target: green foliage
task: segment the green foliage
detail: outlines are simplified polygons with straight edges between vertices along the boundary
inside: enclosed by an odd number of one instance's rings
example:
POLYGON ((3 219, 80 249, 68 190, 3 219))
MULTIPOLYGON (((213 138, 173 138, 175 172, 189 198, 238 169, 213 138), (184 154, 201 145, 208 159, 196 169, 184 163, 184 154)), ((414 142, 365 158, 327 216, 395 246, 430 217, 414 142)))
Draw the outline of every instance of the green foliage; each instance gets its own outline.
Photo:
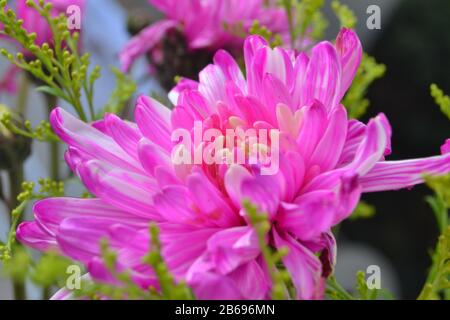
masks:
POLYGON ((14 255, 8 259, 4 261, 3 272, 6 276, 8 276, 12 279, 17 283, 24 283, 26 279, 32 263, 31 257, 25 248, 21 246, 14 246, 14 255))
POLYGON ((167 300, 193 300, 193 295, 191 291, 183 281, 176 283, 172 274, 171 275, 168 267, 164 261, 161 252, 161 244, 159 238, 159 230, 155 225, 151 225, 150 230, 149 229, 151 235, 150 250, 149 254, 144 259, 145 262, 152 267, 156 274, 160 288, 160 294, 162 299, 167 300))
POLYGON ((369 289, 367 285, 366 276, 366 274, 362 271, 358 271, 356 274, 356 291, 358 294, 358 299, 361 300, 376 300, 377 296, 378 296, 379 290, 377 289, 369 289))
POLYGON ((384 76, 386 69, 385 65, 377 63, 375 59, 366 54, 363 54, 361 64, 351 86, 343 100, 343 104, 347 109, 349 113, 349 117, 357 119, 363 116, 366 112, 370 104, 369 100, 365 96, 370 85, 376 80, 384 76))
POLYGON ((293 11, 293 5, 292 0, 281 0, 281 4, 284 8, 286 12, 286 14, 288 18, 289 27, 291 42, 291 47, 295 46, 296 35, 296 31, 294 18, 293 11))
POLYGON ((435 252, 432 258, 433 264, 425 285, 424 286, 417 300, 436 300, 441 299, 440 293, 443 293, 445 299, 450 299, 449 289, 450 291, 450 227, 449 225, 444 232, 439 238, 435 252))
MULTIPOLYGON (((320 11, 325 4, 325 0, 302 0, 298 2, 296 10, 298 17, 297 27, 296 25, 297 31, 296 36, 300 36, 302 37, 306 35, 309 29, 313 30, 315 29, 315 25, 319 20, 322 27, 327 24, 324 19, 320 11)), ((320 32, 317 36, 321 35, 320 32)))
POLYGON ((66 258, 61 256, 55 252, 48 252, 43 255, 36 264, 33 265, 30 276, 31 280, 36 284, 45 288, 55 285, 62 287, 64 287, 67 276, 66 272, 69 266, 74 264, 74 262, 66 258))
MULTIPOLYGON (((325 0, 303 0, 299 1, 295 0, 281 0, 281 6, 285 9, 289 22, 291 45, 292 47, 296 47, 298 43, 306 37, 314 40, 321 39, 325 30, 329 24, 321 11, 321 10, 325 3, 325 0)), ((306 48, 298 48, 302 50, 306 48)))
POLYGON ((130 270, 117 271, 117 253, 112 250, 106 240, 101 241, 101 251, 104 264, 117 284, 115 285, 84 280, 81 285, 81 289, 74 291, 75 297, 80 297, 94 299, 108 298, 111 299, 122 299, 159 300, 190 300, 194 299, 193 295, 189 287, 183 282, 176 282, 170 272, 161 255, 161 247, 158 228, 152 225, 150 229, 151 240, 149 253, 142 260, 150 266, 155 272, 159 288, 151 287, 146 290, 136 285, 132 279, 130 270))
POLYGON ((365 219, 371 218, 375 215, 376 211, 375 207, 363 201, 360 201, 354 211, 350 217, 350 220, 365 219))
POLYGON ((6 127, 3 123, 3 120, 2 120, 5 115, 6 114, 10 114, 10 109, 6 106, 2 104, 0 104, 0 137, 3 138, 8 138, 12 136, 12 134, 11 130, 6 127))
POLYGON ((9 112, 4 112, 6 113, 0 114, 0 126, 3 125, 3 127, 13 134, 19 135, 27 138, 45 142, 58 142, 59 138, 53 133, 50 123, 47 121, 42 120, 39 125, 32 129, 31 122, 27 120, 19 126, 17 124, 20 120, 13 116, 13 114, 9 112))
POLYGON ((267 215, 258 211, 257 207, 246 200, 243 204, 248 218, 257 235, 260 249, 270 275, 272 282, 272 299, 277 300, 282 300, 286 298, 286 292, 290 292, 291 297, 295 297, 295 293, 292 292, 291 282, 289 273, 285 270, 277 268, 277 265, 281 264, 282 258, 288 254, 288 248, 279 248, 278 251, 274 251, 267 242, 267 237, 271 227, 267 215))
POLYGON ((112 71, 116 78, 116 83, 115 88, 110 97, 107 103, 100 114, 96 116, 99 118, 106 112, 110 113, 119 114, 125 109, 127 103, 137 89, 137 85, 135 81, 129 76, 124 74, 119 70, 117 68, 113 68, 112 71))
POLYGON ((11 213, 11 224, 6 243, 0 246, 0 260, 7 261, 11 259, 13 249, 16 239, 16 229, 22 215, 27 206, 31 201, 43 199, 49 197, 60 197, 64 195, 64 183, 53 181, 49 179, 40 179, 38 182, 40 187, 37 192, 34 191, 35 187, 35 183, 26 181, 22 183, 22 191, 17 197, 19 204, 11 213))
POLYGON ((126 299, 137 300, 135 299, 151 300, 156 299, 157 296, 142 289, 135 284, 132 279, 130 271, 117 271, 117 253, 110 249, 108 242, 106 240, 102 240, 100 244, 103 262, 113 278, 117 283, 117 285, 93 282, 92 280, 83 280, 81 283, 81 288, 73 291, 74 298, 88 298, 94 300, 99 300, 103 298, 106 298, 114 300, 126 299))
POLYGON ((356 26, 357 22, 357 18, 354 12, 346 5, 342 4, 337 0, 333 0, 331 6, 341 25, 341 27, 349 28, 353 28, 356 26))
POLYGON ((327 284, 326 291, 327 296, 334 300, 356 300, 356 298, 354 297, 346 290, 339 284, 334 276, 330 276, 327 280, 327 284))
POLYGON ((450 174, 439 176, 426 176, 425 180, 429 188, 431 188, 435 193, 435 195, 426 197, 426 201, 430 204, 437 220, 440 232, 443 233, 445 229, 449 224, 448 215, 448 210, 450 207, 450 174))
POLYGON ((245 38, 247 35, 247 33, 242 22, 232 23, 232 24, 225 22, 223 22, 223 26, 224 30, 237 37, 245 38))
POLYGON ((450 174, 445 175, 434 177, 426 176, 425 180, 428 186, 435 192, 435 196, 428 196, 426 199, 432 208, 438 224, 441 235, 439 236, 438 243, 432 257, 432 264, 425 284, 418 298, 420 300, 434 300, 443 298, 450 301, 450 227, 448 211, 450 207, 450 174))
POLYGON ((273 47, 282 45, 282 40, 279 34, 274 33, 271 31, 266 27, 260 24, 259 21, 255 20, 249 30, 249 33, 253 35, 258 35, 262 37, 267 40, 268 43, 273 47))
POLYGON ((358 271, 355 276, 356 280, 355 292, 353 295, 346 290, 339 284, 334 276, 329 277, 327 281, 327 285, 326 292, 327 296, 334 300, 376 300, 381 290, 375 289, 369 289, 367 285, 366 276, 363 271, 358 271))
POLYGON ((317 41, 324 38, 324 34, 329 24, 327 20, 321 11, 316 11, 311 17, 311 21, 310 25, 312 26, 309 35, 312 39, 317 41))
POLYGON ((100 75, 100 70, 97 66, 89 74, 90 60, 89 54, 79 55, 78 51, 79 33, 70 33, 67 27, 67 20, 63 13, 57 17, 52 17, 51 12, 52 5, 41 0, 37 3, 31 0, 27 0, 27 4, 39 13, 47 22, 52 32, 53 38, 52 44, 45 43, 40 46, 35 43, 36 34, 27 32, 22 26, 22 21, 17 18, 14 10, 6 8, 6 0, 1 0, 0 5, 0 21, 4 26, 4 34, 21 45, 24 51, 31 54, 32 58, 25 59, 24 54, 20 52, 15 55, 4 48, 0 49, 0 54, 11 62, 43 83, 37 90, 61 98, 71 104, 81 119, 87 120, 86 112, 81 100, 83 93, 88 103, 88 108, 92 119, 94 118, 93 95, 94 83, 100 75))
POLYGON ((444 94, 442 90, 435 84, 432 84, 430 87, 431 95, 434 99, 436 104, 440 106, 442 113, 444 113, 450 121, 450 97, 444 94))

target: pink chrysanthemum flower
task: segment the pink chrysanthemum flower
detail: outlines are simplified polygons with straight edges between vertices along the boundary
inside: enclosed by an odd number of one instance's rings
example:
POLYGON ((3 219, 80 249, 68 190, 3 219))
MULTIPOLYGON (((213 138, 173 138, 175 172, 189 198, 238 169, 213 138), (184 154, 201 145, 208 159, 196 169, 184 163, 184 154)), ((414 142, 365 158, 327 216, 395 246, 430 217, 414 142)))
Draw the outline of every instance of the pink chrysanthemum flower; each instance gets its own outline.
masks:
POLYGON ((144 29, 128 43, 120 55, 120 59, 124 70, 127 72, 137 57, 150 53, 156 61, 159 54, 158 45, 170 30, 177 29, 182 33, 190 50, 206 49, 212 52, 225 47, 227 50, 240 49, 245 38, 236 33, 248 32, 252 24, 257 20, 261 25, 266 27, 273 32, 288 36, 288 26, 284 9, 274 7, 274 1, 258 0, 190 0, 186 1, 166 0, 149 0, 150 3, 163 13, 166 17, 144 29))
POLYGON ((334 264, 336 250, 331 228, 350 215, 363 193, 404 188, 423 182, 423 174, 443 174, 450 171, 449 140, 442 149, 443 155, 421 159, 402 161, 386 161, 384 157, 390 153, 391 127, 382 113, 366 125, 356 120, 349 120, 345 108, 339 103, 351 83, 361 59, 361 43, 352 31, 343 29, 337 37, 336 44, 321 42, 312 49, 309 56, 303 53, 295 56, 281 48, 272 48, 259 36, 248 37, 244 45, 246 78, 228 52, 218 51, 212 64, 200 73, 199 82, 184 80, 169 94, 176 107, 172 111, 150 98, 142 97, 138 100, 135 112, 136 124, 124 121, 113 115, 106 115, 104 121, 91 125, 84 123, 58 108, 51 114, 51 122, 55 131, 69 146, 66 156, 67 163, 96 199, 57 198, 40 201, 34 207, 35 221, 21 224, 16 233, 22 243, 40 250, 56 249, 86 265, 91 276, 99 281, 112 281, 100 258, 99 240, 106 237, 118 254, 119 267, 131 270, 135 282, 144 287, 155 284, 154 272, 141 261, 148 249, 149 238, 147 226, 151 220, 160 227, 163 255, 175 278, 187 280, 199 299, 263 299, 269 297, 271 285, 253 229, 249 224, 242 206, 243 200, 248 199, 269 215, 271 228, 267 243, 276 248, 287 247, 290 253, 282 260, 292 278, 299 299, 322 298, 325 280, 334 264), (279 131, 279 145, 275 147, 273 139, 258 147, 268 154, 279 153, 279 170, 271 175, 261 175, 265 163, 228 164, 173 164, 171 154, 180 147, 173 139, 172 132, 183 129, 193 134, 199 121, 205 129, 216 129, 219 134, 229 129, 267 128, 279 131))

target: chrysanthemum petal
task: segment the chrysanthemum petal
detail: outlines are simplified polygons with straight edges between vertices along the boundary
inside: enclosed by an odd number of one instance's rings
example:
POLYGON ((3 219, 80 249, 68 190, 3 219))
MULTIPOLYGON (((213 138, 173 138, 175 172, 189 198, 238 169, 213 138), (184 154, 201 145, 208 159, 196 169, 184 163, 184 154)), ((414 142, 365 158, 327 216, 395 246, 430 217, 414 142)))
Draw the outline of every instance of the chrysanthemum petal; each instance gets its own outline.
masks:
POLYGON ((276 231, 274 229, 273 233, 275 244, 277 248, 286 247, 290 250, 287 256, 283 258, 283 262, 290 274, 297 292, 297 299, 316 299, 320 298, 322 293, 321 272, 321 264, 318 258, 310 251, 297 241, 287 234, 281 235, 276 231))
POLYGON ((338 105, 341 86, 341 65, 336 51, 333 45, 328 42, 321 42, 312 49, 311 57, 306 72, 306 78, 303 84, 302 92, 304 96, 304 103, 310 103, 315 99, 319 100, 326 108, 329 112, 338 105))
POLYGON ((113 219, 117 221, 117 223, 124 223, 130 226, 145 228, 148 224, 147 219, 131 215, 128 212, 122 211, 112 206, 105 203, 99 199, 56 198, 50 198, 39 201, 35 204, 33 209, 36 219, 45 230, 52 235, 56 235, 59 226, 64 219, 74 217, 92 217, 113 219))
POLYGON ((138 160, 137 148, 138 150, 138 143, 142 136, 142 135, 137 127, 134 123, 129 123, 120 119, 119 117, 113 114, 106 114, 104 122, 109 135, 115 140, 118 145, 134 159, 138 160))
POLYGON ((50 115, 50 121, 55 132, 63 141, 89 156, 92 159, 98 159, 128 169, 137 171, 141 170, 138 162, 125 152, 111 137, 106 135, 98 130, 74 117, 67 112, 60 108, 55 108, 50 115))
POLYGON ((130 40, 120 54, 120 60, 123 72, 128 72, 133 64, 137 58, 146 53, 161 41, 167 31, 177 26, 178 22, 171 20, 163 20, 151 25, 143 30, 135 37, 130 40))
POLYGON ((330 229, 336 212, 336 193, 330 190, 320 190, 304 194, 295 200, 296 204, 286 205, 279 216, 277 218, 280 228, 290 232, 298 238, 302 240, 310 240, 315 238, 324 232, 330 229))
POLYGON ((151 219, 158 219, 159 215, 157 215, 153 206, 152 197, 158 192, 156 181, 152 180, 151 178, 128 171, 120 170, 115 170, 98 161, 93 160, 80 164, 77 168, 83 182, 89 191, 106 202, 128 212, 151 219))
POLYGON ((55 237, 50 234, 43 229, 38 223, 33 221, 34 222, 24 222, 20 224, 16 232, 16 236, 19 241, 23 244, 30 247, 40 251, 46 251, 52 249, 57 249, 57 243, 55 237))
POLYGON ((426 158, 400 161, 385 161, 379 162, 360 180, 364 192, 370 192, 392 190, 396 190, 411 187, 417 184, 424 182, 424 175, 442 175, 450 172, 450 152, 444 155, 426 158))
POLYGON ((347 135, 347 112, 343 106, 340 106, 332 111, 326 131, 315 149, 309 161, 309 165, 316 165, 320 167, 320 171, 323 172, 334 169, 341 155, 342 151, 347 135))
POLYGON ((338 35, 336 39, 336 49, 341 60, 342 68, 342 80, 339 99, 343 97, 350 86, 355 76, 360 64, 362 56, 362 47, 360 41, 355 32, 349 29, 343 28, 338 35))

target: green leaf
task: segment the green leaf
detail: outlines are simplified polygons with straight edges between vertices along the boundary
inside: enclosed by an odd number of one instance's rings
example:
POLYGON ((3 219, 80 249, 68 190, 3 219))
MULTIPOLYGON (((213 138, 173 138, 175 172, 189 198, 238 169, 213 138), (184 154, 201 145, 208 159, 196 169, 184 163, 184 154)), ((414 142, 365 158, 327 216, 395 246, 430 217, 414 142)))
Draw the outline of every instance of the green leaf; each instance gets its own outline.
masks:
POLYGON ((342 27, 349 28, 354 28, 357 22, 357 18, 354 12, 346 5, 342 4, 337 0, 333 0, 332 4, 332 8, 335 14, 338 18, 342 27))
POLYGON ((41 92, 64 99, 66 99, 66 98, 60 89, 55 88, 48 86, 40 86, 35 89, 37 92, 41 92))
POLYGON ((96 116, 99 118, 106 112, 110 113, 119 114, 124 110, 128 101, 133 95, 137 88, 137 84, 133 81, 131 77, 122 73, 119 69, 113 67, 112 71, 116 78, 116 83, 115 88, 112 93, 107 103, 104 107, 101 113, 96 116))
POLYGON ((417 300, 434 300, 441 299, 441 294, 444 294, 447 299, 450 288, 450 225, 439 238, 437 246, 432 258, 433 264, 426 282, 417 300))
POLYGON ((25 248, 21 246, 14 246, 14 254, 11 258, 4 260, 4 266, 3 270, 4 274, 12 278, 16 282, 20 283, 24 283, 26 279, 31 266, 32 261, 31 257, 25 248))
POLYGON ((363 201, 360 201, 354 211, 350 217, 350 220, 365 219, 371 218, 375 215, 376 211, 375 207, 363 201))
POLYGON ((65 257, 60 256, 55 252, 48 252, 43 255, 33 267, 30 276, 31 280, 38 285, 45 287, 49 287, 53 285, 64 286, 66 281, 67 275, 66 271, 69 266, 75 263, 65 257))
POLYGON ((366 112, 370 104, 369 100, 365 98, 368 89, 374 81, 384 76, 386 69, 385 65, 377 63, 375 59, 364 53, 362 59, 361 64, 353 81, 352 85, 346 94, 343 100, 343 104, 347 109, 349 113, 349 117, 352 118, 357 119, 363 116, 366 112))
POLYGON ((450 97, 444 94, 442 90, 435 84, 432 84, 430 87, 431 94, 434 99, 436 104, 440 106, 441 112, 445 114, 450 121, 450 97))

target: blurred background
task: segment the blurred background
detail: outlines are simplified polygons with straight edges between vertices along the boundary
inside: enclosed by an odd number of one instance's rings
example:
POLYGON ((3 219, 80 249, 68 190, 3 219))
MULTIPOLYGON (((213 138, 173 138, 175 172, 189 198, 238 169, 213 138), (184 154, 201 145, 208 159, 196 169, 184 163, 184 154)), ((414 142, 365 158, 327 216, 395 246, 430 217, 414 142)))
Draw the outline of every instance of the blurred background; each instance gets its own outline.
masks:
MULTIPOLYGON (((429 93, 430 83, 437 83, 445 92, 450 93, 450 1, 446 0, 359 0, 342 1, 356 12, 359 20, 357 31, 362 40, 365 51, 387 66, 387 75, 372 86, 368 94, 371 104, 364 121, 380 112, 385 112, 393 128, 393 152, 389 159, 406 159, 437 154, 444 140, 450 136, 450 127, 448 121, 440 112, 429 93), (374 4, 381 8, 381 30, 370 30, 366 27, 367 7, 374 4)), ((411 299, 416 298, 423 284, 430 263, 429 250, 434 247, 438 233, 434 217, 424 198, 429 192, 423 185, 410 190, 372 194, 364 196, 363 200, 376 207, 376 215, 369 219, 344 222, 338 236, 338 262, 336 274, 338 280, 347 288, 353 287, 355 271, 365 269, 370 265, 377 265, 381 267, 382 288, 391 291, 396 298, 411 299)), ((149 6, 146 0, 88 0, 87 14, 83 27, 87 51, 94 52, 94 64, 100 64, 106 71, 112 65, 118 66, 117 55, 129 37, 126 28, 129 15, 149 16, 155 19, 160 15, 149 6)), ((32 180, 45 175, 46 154, 44 145, 35 144, 35 155, 26 162, 26 178, 32 180)), ((156 82, 143 76, 147 71, 144 60, 141 67, 134 67, 135 78, 139 80, 139 93, 162 92, 156 82)), ((103 105, 114 85, 114 78, 105 71, 101 83, 101 93, 96 93, 98 105, 103 105)), ((27 118, 39 121, 44 113, 41 98, 37 95, 30 98, 27 118)), ((330 24, 327 31, 327 39, 334 39, 339 29, 339 24, 331 9, 326 9, 330 24)), ((8 280, 0 278, 0 299, 11 298, 11 289, 8 280)), ((0 239, 4 237, 7 231, 4 208, 0 208, 0 239)), ((0 103, 13 105, 15 97, 1 95, 0 103)), ((39 292, 30 283, 28 289, 32 298, 39 298, 39 292)), ((0 72, 5 72, 6 62, 0 59, 0 72)))

